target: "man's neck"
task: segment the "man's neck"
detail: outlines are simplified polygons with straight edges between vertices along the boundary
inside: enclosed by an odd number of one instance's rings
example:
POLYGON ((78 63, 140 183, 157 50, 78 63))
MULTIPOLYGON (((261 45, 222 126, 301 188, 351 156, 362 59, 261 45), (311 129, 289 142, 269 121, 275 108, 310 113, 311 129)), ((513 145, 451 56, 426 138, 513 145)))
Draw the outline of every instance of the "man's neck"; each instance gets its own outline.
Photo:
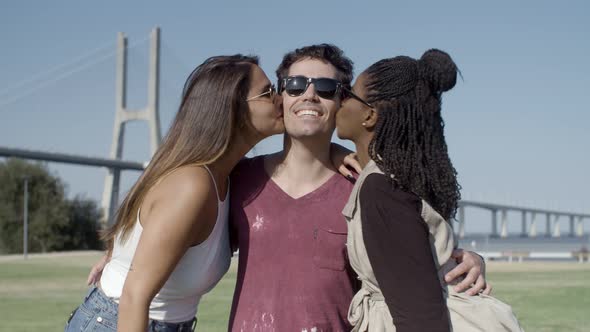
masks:
POLYGON ((295 198, 302 196, 318 188, 334 175, 335 171, 330 158, 330 139, 317 137, 313 138, 296 139, 285 135, 284 144, 284 150, 269 157, 265 164, 266 171, 275 183, 288 194, 295 198))

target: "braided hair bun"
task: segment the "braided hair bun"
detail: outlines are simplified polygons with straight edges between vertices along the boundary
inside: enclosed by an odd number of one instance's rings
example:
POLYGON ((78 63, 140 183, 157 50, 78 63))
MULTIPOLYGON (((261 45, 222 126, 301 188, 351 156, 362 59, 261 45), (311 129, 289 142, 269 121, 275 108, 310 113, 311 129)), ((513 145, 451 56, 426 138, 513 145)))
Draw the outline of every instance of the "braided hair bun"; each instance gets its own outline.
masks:
POLYGON ((428 82, 430 88, 433 92, 437 92, 439 93, 447 91, 451 89, 455 86, 457 77, 458 68, 451 58, 446 52, 436 49, 427 50, 418 61, 418 65, 420 73, 423 79, 428 82))

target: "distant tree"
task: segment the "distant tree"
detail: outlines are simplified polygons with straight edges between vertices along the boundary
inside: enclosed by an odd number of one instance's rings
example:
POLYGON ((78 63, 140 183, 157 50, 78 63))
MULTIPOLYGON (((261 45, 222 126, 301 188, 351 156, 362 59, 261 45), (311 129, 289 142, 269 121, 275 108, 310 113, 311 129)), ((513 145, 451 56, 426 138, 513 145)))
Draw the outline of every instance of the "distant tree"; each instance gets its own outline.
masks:
POLYGON ((61 232, 69 235, 63 246, 63 250, 98 250, 103 249, 102 243, 99 238, 99 221, 101 217, 101 211, 96 202, 90 199, 85 198, 77 196, 73 199, 68 201, 69 222, 61 232))
POLYGON ((23 235, 24 179, 28 178, 28 190, 29 194, 28 207, 29 252, 43 252, 64 250, 87 249, 100 247, 98 243, 97 224, 100 214, 94 202, 77 197, 69 202, 65 196, 65 185, 57 176, 52 174, 44 163, 37 162, 33 163, 17 159, 8 159, 0 163, 0 253, 19 253, 23 251, 23 235))

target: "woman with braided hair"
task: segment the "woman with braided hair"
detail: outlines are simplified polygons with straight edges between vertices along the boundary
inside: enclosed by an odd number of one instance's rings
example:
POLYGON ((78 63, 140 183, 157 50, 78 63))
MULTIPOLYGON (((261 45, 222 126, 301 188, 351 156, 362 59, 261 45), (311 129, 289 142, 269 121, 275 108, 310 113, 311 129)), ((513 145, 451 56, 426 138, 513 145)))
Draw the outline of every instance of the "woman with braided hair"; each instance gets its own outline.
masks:
POLYGON ((439 50, 428 50, 419 60, 404 56, 384 59, 372 65, 357 78, 352 90, 344 90, 348 97, 336 115, 337 133, 340 138, 352 140, 355 144, 359 161, 363 168, 343 212, 349 224, 347 247, 350 262, 363 284, 351 303, 348 318, 356 331, 522 331, 509 306, 484 293, 473 296, 457 292, 442 277, 458 263, 450 255, 457 244, 450 223, 454 217, 460 197, 460 187, 457 181, 457 173, 449 158, 443 130, 444 124, 441 114, 441 95, 455 86, 458 69, 448 54, 439 50))

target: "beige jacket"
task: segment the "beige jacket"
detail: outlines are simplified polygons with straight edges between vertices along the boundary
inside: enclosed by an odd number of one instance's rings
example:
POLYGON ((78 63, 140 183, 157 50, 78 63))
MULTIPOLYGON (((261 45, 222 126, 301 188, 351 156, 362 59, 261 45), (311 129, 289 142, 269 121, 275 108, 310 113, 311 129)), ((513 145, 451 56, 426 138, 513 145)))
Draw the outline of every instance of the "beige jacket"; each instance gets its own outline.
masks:
MULTIPOLYGON (((492 297, 484 295, 469 296, 464 293, 458 293, 454 291, 452 286, 461 280, 456 280, 450 285, 444 281, 444 275, 457 265, 456 261, 450 257, 457 244, 450 224, 423 199, 421 215, 429 230, 432 253, 435 261, 443 294, 446 299, 451 319, 452 331, 523 331, 512 311, 510 306, 492 297)), ((362 283, 362 287, 354 297, 349 309, 348 318, 355 332, 377 331, 382 332, 392 332, 396 331, 393 320, 379 287, 369 260, 363 240, 359 197, 360 189, 367 176, 374 173, 384 174, 374 162, 370 161, 360 175, 354 187, 348 202, 344 208, 343 213, 348 222, 348 230, 347 247, 350 264, 356 272, 362 283)))

